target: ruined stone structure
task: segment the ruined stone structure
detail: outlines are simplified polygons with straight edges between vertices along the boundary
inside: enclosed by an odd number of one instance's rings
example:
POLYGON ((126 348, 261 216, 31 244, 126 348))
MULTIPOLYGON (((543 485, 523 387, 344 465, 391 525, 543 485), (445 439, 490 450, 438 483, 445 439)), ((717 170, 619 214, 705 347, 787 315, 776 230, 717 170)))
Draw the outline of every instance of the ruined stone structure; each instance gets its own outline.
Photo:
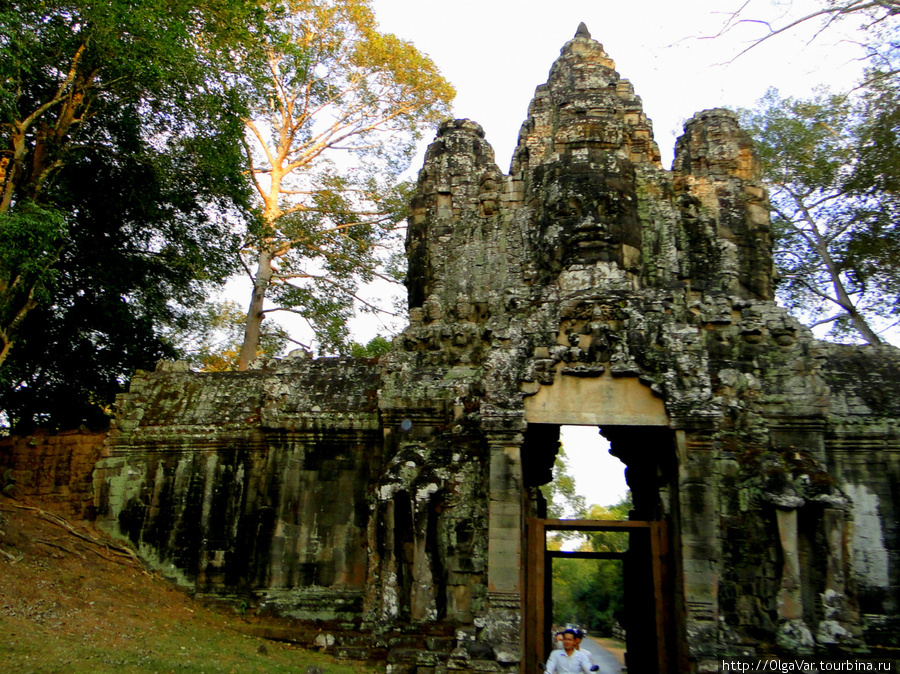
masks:
POLYGON ((82 429, 54 434, 39 432, 27 437, 15 436, 0 437, 0 491, 15 497, 36 497, 44 504, 52 505, 57 512, 78 519, 94 519, 94 498, 92 476, 94 467, 103 455, 106 434, 82 429))
POLYGON ((723 657, 757 653, 861 653, 895 645, 900 628, 900 425, 900 350, 822 343, 775 304, 767 201, 749 139, 728 110, 705 110, 686 122, 671 171, 663 169, 641 101, 599 44, 581 27, 535 92, 508 175, 499 170, 480 126, 466 119, 444 123, 427 153, 409 215, 409 324, 380 361, 288 358, 242 373, 193 373, 172 364, 138 376, 120 402, 106 457, 95 474, 98 509, 108 528, 138 544, 143 557, 188 587, 216 596, 254 596, 263 611, 315 623, 349 653, 386 648, 393 672, 532 670, 544 644, 542 593, 529 583, 541 558, 525 529, 545 514, 538 486, 549 480, 560 424, 596 425, 626 465, 635 505, 632 518, 657 533, 651 544, 635 529, 627 600, 637 606, 629 632, 630 672, 713 672, 723 657))

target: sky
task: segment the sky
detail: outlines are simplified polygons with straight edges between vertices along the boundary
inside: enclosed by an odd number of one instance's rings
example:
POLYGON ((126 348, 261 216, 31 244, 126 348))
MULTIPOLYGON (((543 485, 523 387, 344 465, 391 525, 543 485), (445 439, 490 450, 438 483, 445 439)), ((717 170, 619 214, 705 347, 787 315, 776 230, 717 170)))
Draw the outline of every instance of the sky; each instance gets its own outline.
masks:
MULTIPOLYGON (((763 23, 747 21, 717 37, 733 12, 743 7, 741 17, 748 20, 766 20, 778 27, 821 6, 812 0, 553 0, 372 0, 380 30, 410 41, 421 51, 429 55, 457 91, 453 115, 481 123, 501 171, 507 172, 518 134, 536 87, 546 81, 551 66, 582 20, 615 63, 620 76, 631 81, 653 126, 665 168, 670 167, 676 138, 681 134, 683 123, 696 112, 715 107, 752 107, 771 86, 792 97, 807 97, 818 85, 846 91, 859 79, 862 68, 850 25, 833 27, 817 36, 814 22, 771 39, 741 53, 769 31, 763 23)), ((621 499, 625 491, 622 463, 610 456, 596 429, 564 429, 563 440, 577 487, 590 503, 609 505, 621 499)), ((355 340, 366 343, 373 335, 403 329, 402 318, 392 325, 367 318, 353 322, 355 340)), ((414 161, 408 174, 414 178, 422 164, 421 156, 414 161)), ((249 298, 249 287, 232 295, 242 303, 249 298)), ((383 294, 386 289, 377 287, 371 294, 383 294)))
POLYGON ((624 474, 625 466, 621 461, 609 454, 609 442, 600 435, 597 427, 581 426, 562 426, 560 436, 566 456, 568 474, 574 478, 576 492, 585 497, 586 505, 615 505, 624 499, 628 490, 624 474))
POLYGON ((497 165, 507 171, 517 136, 536 86, 545 82, 552 63, 582 21, 615 62, 620 76, 630 80, 643 100, 645 113, 652 119, 665 168, 670 167, 675 139, 682 131, 683 122, 699 111, 719 106, 750 107, 772 86, 791 95, 804 96, 821 83, 841 88, 852 85, 860 73, 859 53, 844 31, 831 29, 810 43, 814 25, 771 39, 737 58, 737 54, 768 31, 759 23, 745 23, 715 39, 731 13, 746 3, 742 16, 782 24, 780 17, 798 16, 818 6, 815 1, 723 0, 554 0, 378 0, 372 4, 382 30, 411 41, 419 50, 429 55, 457 90, 454 115, 480 122, 496 152, 497 165))

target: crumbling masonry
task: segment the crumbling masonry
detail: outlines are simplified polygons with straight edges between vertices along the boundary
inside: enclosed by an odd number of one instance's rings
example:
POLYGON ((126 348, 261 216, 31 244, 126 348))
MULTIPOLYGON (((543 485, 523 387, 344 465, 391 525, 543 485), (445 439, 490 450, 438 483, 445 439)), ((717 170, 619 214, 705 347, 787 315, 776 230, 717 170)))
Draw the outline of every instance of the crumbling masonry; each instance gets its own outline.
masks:
MULTIPOLYGON (((295 619, 282 635, 312 634, 346 656, 387 655, 392 672, 531 670, 544 634, 529 635, 522 617, 537 598, 527 587, 526 520, 544 515, 538 484, 548 481, 560 424, 596 425, 628 467, 637 520, 665 522, 664 595, 657 665, 632 661, 631 671, 711 671, 724 656, 759 653, 888 653, 900 635, 900 395, 900 350, 823 343, 775 304, 767 201, 749 139, 728 110, 706 110, 686 122, 671 171, 664 168, 640 99, 582 25, 535 93, 508 174, 501 171, 479 125, 466 119, 445 122, 428 150, 409 213, 409 325, 380 360, 284 358, 243 373, 194 373, 172 363, 138 376, 118 404, 118 415, 95 476, 97 506, 106 527, 136 543, 145 559, 198 593, 257 599, 260 612, 295 619)), ((651 650, 642 638, 628 653, 651 650)))

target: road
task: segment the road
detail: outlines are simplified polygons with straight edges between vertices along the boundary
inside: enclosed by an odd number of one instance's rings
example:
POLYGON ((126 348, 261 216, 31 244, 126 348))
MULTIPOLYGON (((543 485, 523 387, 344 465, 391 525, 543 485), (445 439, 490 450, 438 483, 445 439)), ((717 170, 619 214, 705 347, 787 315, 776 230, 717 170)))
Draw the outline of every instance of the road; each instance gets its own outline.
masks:
POLYGON ((589 636, 584 638, 581 645, 581 649, 589 651, 593 657, 594 663, 600 667, 598 674, 620 674, 622 669, 615 656, 596 641, 589 636))

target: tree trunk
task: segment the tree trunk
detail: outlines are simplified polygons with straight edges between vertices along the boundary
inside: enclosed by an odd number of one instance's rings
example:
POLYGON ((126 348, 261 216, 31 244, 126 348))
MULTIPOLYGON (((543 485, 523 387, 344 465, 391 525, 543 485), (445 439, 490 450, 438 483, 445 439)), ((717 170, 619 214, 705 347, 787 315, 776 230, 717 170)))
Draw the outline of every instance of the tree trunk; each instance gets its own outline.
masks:
POLYGON ((6 338, 6 336, 0 333, 0 366, 1 368, 4 361, 5 361, 9 353, 12 346, 12 341, 6 338))
POLYGON ((857 309, 853 301, 847 292, 836 266, 827 248, 823 245, 819 252, 825 263, 831 278, 836 297, 836 302, 849 316, 854 327, 870 345, 879 345, 883 343, 857 309))
MULTIPOLYGON (((831 256, 827 241, 820 231, 816 222, 806 205, 794 195, 794 199, 813 238, 811 242, 824 264, 831 279, 835 295, 832 300, 845 311, 850 318, 854 327, 870 345, 881 345, 882 341, 872 329, 864 318, 858 311, 854 303, 848 293, 840 276, 840 271, 831 256)), ((805 236, 803 229, 793 225, 805 236)))
POLYGON ((272 254, 268 247, 264 245, 260 250, 258 260, 258 265, 254 281, 254 285, 245 324, 245 334, 240 353, 238 367, 241 372, 247 370, 250 363, 257 358, 261 335, 261 324, 264 317, 263 309, 266 292, 273 274, 272 262, 273 258, 272 254))
POLYGON ((861 334, 868 344, 876 346, 883 343, 876 333, 871 328, 863 316, 859 313, 851 302, 848 307, 845 308, 854 326, 861 334))

